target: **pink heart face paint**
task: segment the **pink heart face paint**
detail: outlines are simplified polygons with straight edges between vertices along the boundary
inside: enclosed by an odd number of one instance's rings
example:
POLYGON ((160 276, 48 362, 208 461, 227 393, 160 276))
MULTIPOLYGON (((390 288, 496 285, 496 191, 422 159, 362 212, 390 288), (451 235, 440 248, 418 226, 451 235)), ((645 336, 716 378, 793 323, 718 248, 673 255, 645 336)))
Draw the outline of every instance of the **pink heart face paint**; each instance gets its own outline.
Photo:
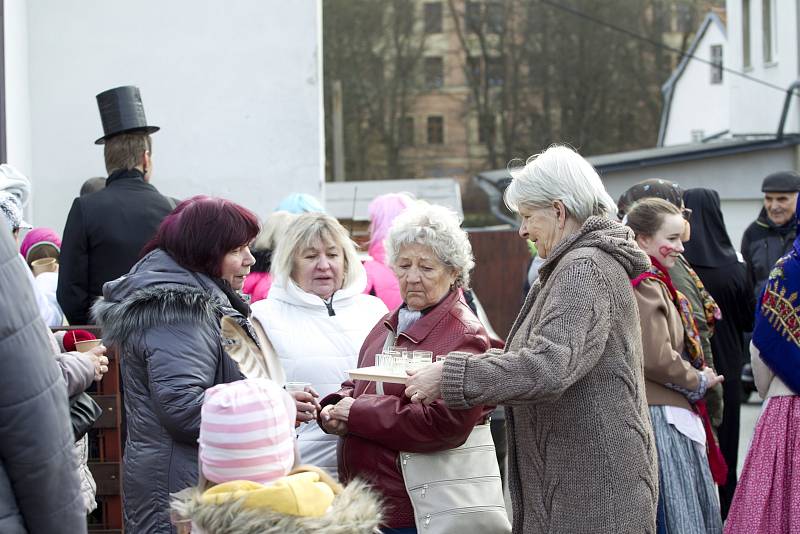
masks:
POLYGON ((678 257, 684 250, 681 239, 684 228, 683 220, 681 216, 677 214, 670 214, 663 217, 662 223, 659 229, 654 234, 639 242, 640 245, 645 252, 659 262, 666 268, 671 268, 676 262, 678 257))
POLYGON ((677 251, 676 247, 668 245, 664 245, 660 247, 659 248, 659 253, 661 257, 666 257, 672 255, 676 253, 680 253, 677 251))

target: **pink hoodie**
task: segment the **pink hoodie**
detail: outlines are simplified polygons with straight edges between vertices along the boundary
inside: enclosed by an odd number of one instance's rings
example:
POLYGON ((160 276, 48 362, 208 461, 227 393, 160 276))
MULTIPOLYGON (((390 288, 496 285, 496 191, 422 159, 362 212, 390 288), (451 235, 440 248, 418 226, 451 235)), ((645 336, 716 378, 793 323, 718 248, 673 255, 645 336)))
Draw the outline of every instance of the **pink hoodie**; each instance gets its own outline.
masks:
POLYGON ((384 302, 389 310, 392 311, 399 307, 403 302, 400 292, 398 280, 392 270, 383 263, 385 260, 385 251, 382 243, 377 243, 369 247, 369 254, 374 259, 364 262, 364 267, 367 274, 367 285, 364 292, 378 297, 384 302))
POLYGON ((400 293, 399 284, 396 277, 392 271, 386 264, 384 240, 388 234, 394 219, 408 207, 414 200, 406 193, 388 193, 374 198, 368 207, 368 212, 371 222, 370 229, 371 237, 368 252, 373 260, 364 262, 364 266, 367 273, 367 286, 364 292, 379 297, 392 312, 401 305, 403 301, 400 293))
POLYGON ((272 277, 269 273, 261 272, 250 272, 246 278, 241 292, 251 296, 251 304, 267 298, 272 282, 272 277))

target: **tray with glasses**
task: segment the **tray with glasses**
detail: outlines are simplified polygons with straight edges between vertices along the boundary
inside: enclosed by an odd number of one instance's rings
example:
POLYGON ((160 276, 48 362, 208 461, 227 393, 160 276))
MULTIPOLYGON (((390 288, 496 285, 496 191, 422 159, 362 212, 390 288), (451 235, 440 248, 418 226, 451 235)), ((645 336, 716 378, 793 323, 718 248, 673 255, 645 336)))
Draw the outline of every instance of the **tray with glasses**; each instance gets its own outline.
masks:
POLYGON ((433 353, 428 351, 417 351, 395 350, 391 349, 375 356, 375 365, 351 370, 347 372, 353 380, 363 380, 403 384, 408 377, 406 370, 419 368, 433 362, 433 353))

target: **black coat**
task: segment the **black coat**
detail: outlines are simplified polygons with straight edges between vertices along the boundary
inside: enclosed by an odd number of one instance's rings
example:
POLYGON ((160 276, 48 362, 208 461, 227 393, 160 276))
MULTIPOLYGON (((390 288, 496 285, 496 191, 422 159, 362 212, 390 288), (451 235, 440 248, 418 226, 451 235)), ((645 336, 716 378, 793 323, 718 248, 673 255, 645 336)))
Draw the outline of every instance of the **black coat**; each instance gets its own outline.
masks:
POLYGON ((755 300, 758 300, 775 262, 787 253, 793 244, 796 234, 796 223, 793 217, 790 223, 780 226, 776 226, 767 218, 766 211, 762 208, 761 213, 756 221, 750 224, 743 235, 741 247, 741 252, 746 262, 749 281, 753 288, 755 300))
POLYGON ((743 366, 749 357, 742 333, 752 331, 755 311, 755 302, 745 266, 739 263, 721 267, 694 267, 697 273, 708 291, 720 307, 723 319, 715 324, 715 332, 711 339, 711 345, 717 373, 724 375, 723 392, 723 420, 718 430, 719 445, 729 469, 727 482, 720 489, 721 506, 723 517, 727 515, 736 488, 740 425, 740 406, 742 402, 742 388, 740 378, 743 366))
POLYGON ((232 308, 224 292, 207 276, 187 270, 180 266, 164 251, 157 249, 138 262, 126 277, 107 283, 104 288, 104 298, 96 302, 93 309, 103 331, 104 343, 119 350, 125 397, 125 410, 128 430, 124 454, 123 491, 125 528, 128 533, 169 534, 174 531, 169 521, 169 494, 196 485, 198 474, 198 443, 201 409, 206 390, 217 384, 231 382, 243 378, 236 363, 224 351, 219 318, 228 314, 247 329, 247 320, 232 308))
POLYGON ((65 226, 60 257, 60 268, 57 293, 58 301, 70 324, 92 324, 89 310, 94 300, 102 294, 102 284, 127 273, 138 260, 143 247, 154 235, 162 220, 174 208, 174 201, 160 194, 155 187, 144 181, 142 172, 135 170, 115 172, 108 178, 106 188, 74 200, 65 226))

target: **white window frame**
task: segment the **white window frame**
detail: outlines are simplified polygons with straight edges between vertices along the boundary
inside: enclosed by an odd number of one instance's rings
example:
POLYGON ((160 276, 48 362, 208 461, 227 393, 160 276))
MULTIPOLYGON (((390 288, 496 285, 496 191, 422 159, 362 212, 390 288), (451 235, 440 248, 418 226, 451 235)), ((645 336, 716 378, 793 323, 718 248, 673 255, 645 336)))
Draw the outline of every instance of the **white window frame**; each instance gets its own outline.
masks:
POLYGON ((776 0, 761 0, 762 36, 762 53, 763 61, 765 66, 772 66, 776 64, 778 56, 777 41, 777 4, 776 0), (769 20, 764 20, 764 10, 767 5, 769 9, 769 20))
POLYGON ((724 50, 722 44, 714 44, 709 46, 709 53, 711 65, 710 82, 713 85, 721 84, 723 82, 724 74, 723 68, 724 64, 724 50), (715 55, 715 51, 719 51, 719 55, 715 55))
POLYGON ((751 0, 742 0, 742 51, 743 69, 752 69, 752 9, 751 0))

